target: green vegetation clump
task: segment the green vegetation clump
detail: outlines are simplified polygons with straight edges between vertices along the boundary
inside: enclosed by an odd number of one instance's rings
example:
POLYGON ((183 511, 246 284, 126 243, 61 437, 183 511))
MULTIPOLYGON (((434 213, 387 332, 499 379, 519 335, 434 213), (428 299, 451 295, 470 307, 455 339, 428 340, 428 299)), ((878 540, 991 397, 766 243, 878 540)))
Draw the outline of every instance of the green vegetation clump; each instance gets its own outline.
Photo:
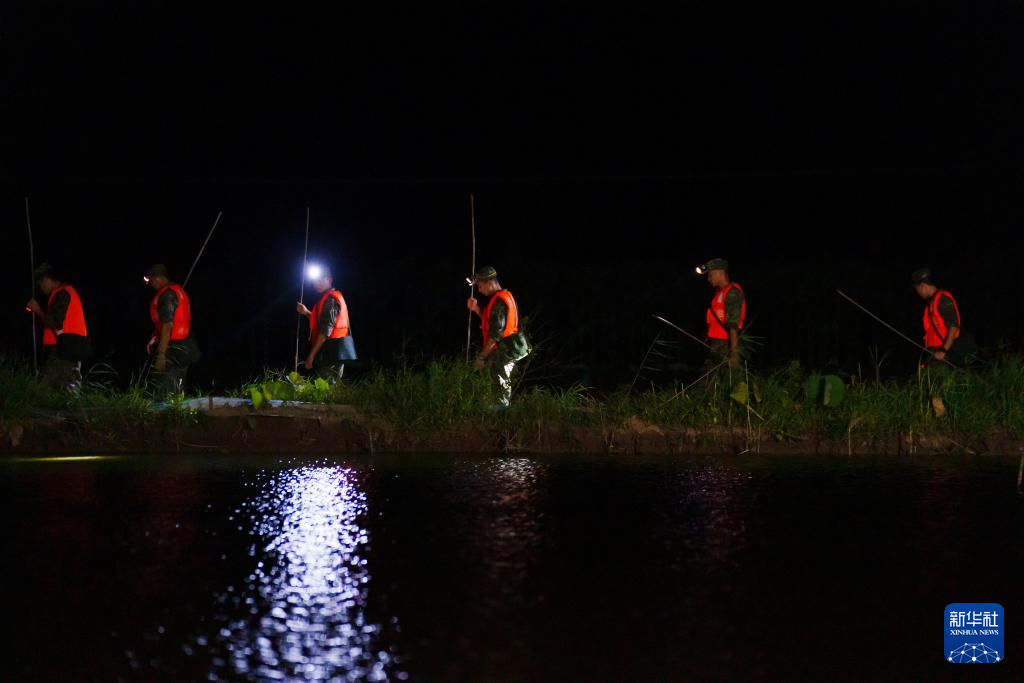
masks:
MULTIPOLYGON (((354 381, 329 382, 322 379, 272 372, 233 391, 233 395, 250 399, 258 411, 274 400, 352 405, 364 414, 387 420, 397 428, 414 434, 453 430, 472 424, 487 424, 510 430, 547 425, 611 428, 642 424, 671 428, 703 430, 722 426, 756 430, 759 435, 781 439, 816 437, 838 439, 885 437, 902 434, 981 438, 998 431, 1014 437, 1024 436, 1024 362, 1016 356, 1010 356, 973 370, 927 369, 903 380, 882 380, 808 372, 795 362, 767 373, 721 372, 711 386, 625 386, 606 394, 577 384, 566 388, 521 383, 515 389, 511 409, 495 411, 489 378, 458 360, 440 360, 376 370, 354 381)), ((187 396, 178 396, 165 406, 156 406, 139 381, 119 390, 101 368, 91 371, 78 395, 47 388, 21 363, 0 357, 0 418, 7 421, 56 415, 93 428, 115 431, 161 421, 179 422, 200 420, 199 413, 187 407, 187 396)))
POLYGON ((473 371, 463 363, 436 361, 419 368, 404 365, 394 370, 379 370, 357 382, 342 381, 330 383, 322 378, 304 378, 293 372, 287 375, 269 371, 261 378, 232 393, 251 399, 257 408, 274 399, 321 403, 354 405, 368 413, 389 419, 401 428, 434 430, 454 427, 466 421, 483 416, 491 399, 489 382, 483 374, 473 371))
POLYGON ((67 406, 67 396, 38 381, 30 370, 20 363, 12 359, 0 357, 0 419, 12 419, 26 417, 45 411, 59 410, 67 406))
POLYGON ((271 388, 266 397, 277 396, 281 382, 291 382, 294 399, 355 406, 366 413, 387 419, 401 429, 416 431, 444 430, 479 421, 515 429, 542 423, 576 426, 623 427, 636 421, 669 428, 749 427, 779 439, 817 436, 826 438, 887 437, 898 434, 983 436, 999 430, 1014 436, 1024 436, 1024 364, 1018 357, 1009 357, 975 370, 927 369, 907 379, 882 381, 804 371, 796 362, 768 373, 754 375, 734 370, 731 383, 725 371, 709 387, 623 387, 606 394, 576 384, 565 389, 542 385, 517 386, 509 410, 492 411, 493 396, 488 378, 457 360, 434 361, 418 366, 404 365, 394 370, 379 370, 359 380, 329 384, 322 380, 291 379, 272 373, 238 391, 236 395, 249 396, 255 387, 271 388))
POLYGON ((170 424, 199 420, 199 412, 187 407, 187 397, 181 394, 158 406, 147 389, 145 379, 135 379, 124 389, 117 387, 117 375, 108 367, 99 363, 92 367, 83 378, 80 391, 72 393, 49 386, 38 378, 28 365, 17 360, 0 356, 0 420, 13 421, 31 418, 58 417, 69 420, 86 427, 115 432, 119 429, 133 429, 142 424, 170 424))

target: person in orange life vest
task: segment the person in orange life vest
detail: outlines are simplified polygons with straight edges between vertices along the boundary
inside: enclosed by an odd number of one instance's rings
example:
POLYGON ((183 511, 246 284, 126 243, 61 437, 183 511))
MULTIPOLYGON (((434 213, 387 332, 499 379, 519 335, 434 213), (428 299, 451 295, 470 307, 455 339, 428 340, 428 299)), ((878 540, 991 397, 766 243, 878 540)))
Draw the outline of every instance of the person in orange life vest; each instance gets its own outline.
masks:
POLYGON ((342 293, 333 287, 333 278, 330 269, 325 266, 312 265, 306 275, 312 282, 319 296, 317 303, 311 310, 301 303, 297 303, 297 312, 309 319, 310 337, 311 346, 304 365, 307 370, 316 370, 320 376, 341 379, 344 373, 346 361, 357 361, 357 356, 351 331, 347 305, 342 293))
POLYGON ((176 394, 184 390, 188 367, 198 361, 201 355, 198 347, 191 333, 191 307, 189 298, 182 287, 171 281, 166 266, 162 264, 155 264, 148 269, 143 279, 156 292, 150 304, 149 311, 154 331, 147 345, 147 352, 152 356, 153 368, 157 374, 157 390, 164 394, 176 394))
POLYGON ((510 403, 512 385, 511 374, 517 362, 529 354, 530 349, 524 333, 520 330, 518 308, 511 292, 502 288, 497 278, 496 269, 487 265, 478 271, 471 280, 481 294, 491 298, 482 310, 474 296, 467 299, 467 306, 470 311, 480 316, 483 335, 483 345, 473 364, 475 370, 487 368, 498 396, 498 407, 508 407, 510 403))
POLYGON ((741 287, 729 279, 729 262, 720 258, 716 258, 697 268, 698 273, 705 274, 710 285, 715 288, 715 293, 705 313, 707 325, 706 342, 713 350, 713 354, 708 360, 709 365, 716 366, 725 358, 732 369, 740 366, 739 339, 746 315, 745 295, 741 287))
POLYGON ((52 386, 75 392, 80 391, 82 362, 91 358, 91 349, 81 300, 75 288, 59 280, 50 264, 44 263, 35 269, 36 283, 48 301, 45 313, 34 296, 25 306, 40 319, 44 325, 43 344, 47 352, 43 375, 43 380, 52 386))
POLYGON ((953 295, 935 285, 929 269, 923 268, 914 272, 911 277, 915 292, 927 302, 923 313, 924 345, 932 354, 925 365, 930 366, 945 366, 947 360, 955 365, 962 365, 966 363, 972 350, 972 340, 963 333, 959 309, 953 295))

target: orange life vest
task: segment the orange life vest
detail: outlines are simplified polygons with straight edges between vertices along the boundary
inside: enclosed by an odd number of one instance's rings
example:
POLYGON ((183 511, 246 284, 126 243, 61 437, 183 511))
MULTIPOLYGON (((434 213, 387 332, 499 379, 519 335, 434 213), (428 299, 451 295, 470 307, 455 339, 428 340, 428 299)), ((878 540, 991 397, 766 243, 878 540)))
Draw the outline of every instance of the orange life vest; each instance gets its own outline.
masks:
POLYGON ((57 334, 73 334, 87 337, 87 331, 82 304, 75 288, 70 285, 63 284, 53 290, 48 299, 47 309, 48 313, 57 294, 62 291, 68 292, 70 299, 61 330, 53 330, 44 326, 43 339, 43 344, 47 346, 57 345, 57 334))
POLYGON ((938 310, 939 302, 942 296, 947 296, 953 304, 956 315, 956 322, 958 329, 960 325, 960 314, 955 300, 949 292, 941 290, 935 293, 924 309, 923 320, 925 346, 929 348, 941 347, 948 336, 949 331, 945 322, 938 310))
POLYGON ((310 329, 310 339, 315 342, 319 332, 318 325, 318 319, 320 315, 324 304, 328 298, 335 298, 341 306, 333 328, 326 336, 329 338, 340 338, 349 336, 349 317, 346 303, 340 291, 335 289, 331 289, 324 293, 312 310, 309 321, 310 329))
POLYGON ((483 334, 483 341, 485 348, 490 338, 489 320, 491 309, 495 303, 499 298, 505 302, 508 309, 505 327, 501 332, 500 338, 503 339, 518 332, 518 316, 516 303, 511 293, 507 290, 502 289, 494 294, 485 308, 481 316, 481 326, 483 334))
POLYGON ((176 341, 188 338, 190 334, 190 304, 189 299, 182 287, 176 284, 168 284, 157 291, 150 304, 150 316, 154 326, 156 337, 160 338, 162 324, 159 317, 158 304, 160 297, 170 288, 177 296, 179 302, 174 314, 172 330, 170 340, 176 341))
MULTIPOLYGON (((728 293, 733 287, 742 292, 742 288, 736 283, 732 282, 720 289, 713 297, 706 314, 706 320, 708 325, 706 337, 710 339, 728 340, 729 336, 725 326, 726 315, 725 300, 728 293)), ((746 303, 744 299, 737 329, 742 329, 746 314, 746 303)))

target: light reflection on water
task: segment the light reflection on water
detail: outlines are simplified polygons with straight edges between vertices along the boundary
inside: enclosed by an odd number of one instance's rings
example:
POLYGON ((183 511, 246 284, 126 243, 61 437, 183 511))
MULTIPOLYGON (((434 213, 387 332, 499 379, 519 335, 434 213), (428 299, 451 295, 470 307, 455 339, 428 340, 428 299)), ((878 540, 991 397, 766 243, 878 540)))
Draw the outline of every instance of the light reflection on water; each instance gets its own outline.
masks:
POLYGON ((1018 596, 1024 553, 1013 541, 1024 529, 1024 502, 1015 490, 1019 458, 654 458, 596 457, 507 458, 404 455, 361 462, 301 461, 282 467, 265 459, 149 458, 61 463, 12 463, 0 469, 0 499, 10 521, 4 532, 12 578, 4 602, 12 617, 3 680, 403 680, 446 681, 830 680, 878 680, 878 642, 891 644, 886 679, 937 680, 942 670, 921 669, 936 654, 934 631, 913 626, 951 600, 983 587, 998 601, 1018 596), (808 637, 829 647, 807 648, 808 637))
POLYGON ((689 560, 717 565, 721 564, 736 565, 750 542, 748 523, 750 504, 746 499, 753 475, 747 472, 716 463, 709 463, 677 475, 679 504, 664 506, 678 527, 684 547, 696 552, 689 560))
POLYGON ((370 577, 364 554, 369 536, 360 523, 368 508, 355 471, 344 467, 306 466, 262 473, 255 485, 260 489, 239 513, 247 512, 256 538, 251 554, 259 560, 243 591, 230 586, 220 600, 244 615, 230 620, 209 643, 212 651, 224 654, 213 659, 212 679, 242 677, 263 680, 387 680, 390 675, 402 679, 404 675, 393 671, 394 662, 390 654, 376 645, 381 626, 367 622, 364 614, 370 577))
POLYGON ((542 538, 541 517, 544 498, 546 494, 545 467, 532 459, 524 458, 493 458, 482 462, 470 464, 456 475, 455 495, 473 500, 475 509, 467 513, 465 523, 473 527, 472 535, 476 542, 466 550, 471 554, 466 560, 483 564, 488 574, 502 579, 502 592, 513 591, 524 578, 530 565, 535 559, 535 551, 542 538))

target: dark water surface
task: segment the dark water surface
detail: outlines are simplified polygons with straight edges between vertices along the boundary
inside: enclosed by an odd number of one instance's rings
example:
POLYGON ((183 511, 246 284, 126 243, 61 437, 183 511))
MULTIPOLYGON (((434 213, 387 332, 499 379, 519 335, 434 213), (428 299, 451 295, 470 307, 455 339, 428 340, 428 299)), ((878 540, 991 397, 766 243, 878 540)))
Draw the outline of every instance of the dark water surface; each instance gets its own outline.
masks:
POLYGON ((1016 493, 1017 458, 899 458, 751 457, 735 458, 489 457, 399 456, 370 458, 144 457, 0 461, 5 573, 2 680, 394 680, 433 681, 864 680, 1024 680, 1024 497, 1016 493), (982 668, 948 664, 943 658, 943 608, 951 602, 998 602, 1005 609, 1005 660, 982 668))

